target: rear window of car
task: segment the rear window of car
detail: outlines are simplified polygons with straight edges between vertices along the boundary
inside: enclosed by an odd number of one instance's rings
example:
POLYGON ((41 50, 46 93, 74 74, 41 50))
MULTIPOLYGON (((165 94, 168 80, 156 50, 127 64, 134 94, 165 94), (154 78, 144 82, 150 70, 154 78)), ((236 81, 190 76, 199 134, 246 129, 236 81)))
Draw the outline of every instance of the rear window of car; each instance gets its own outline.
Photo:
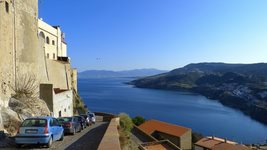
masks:
POLYGON ((24 127, 45 127, 47 124, 47 120, 45 119, 28 119, 24 120, 21 126, 24 127))
POLYGON ((61 122, 68 122, 72 121, 72 118, 71 117, 68 117, 64 118, 58 118, 58 121, 61 122))
POLYGON ((90 117, 94 117, 94 115, 93 114, 89 114, 90 117))

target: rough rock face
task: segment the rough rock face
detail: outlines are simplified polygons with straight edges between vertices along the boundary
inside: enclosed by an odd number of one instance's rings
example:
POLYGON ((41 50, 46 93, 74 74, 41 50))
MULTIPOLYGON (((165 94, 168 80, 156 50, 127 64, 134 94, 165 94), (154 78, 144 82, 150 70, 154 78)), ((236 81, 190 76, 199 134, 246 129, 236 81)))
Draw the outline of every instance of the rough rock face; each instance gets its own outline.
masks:
POLYGON ((1 107, 0 109, 1 115, 2 121, 1 119, 2 125, 2 129, 4 129, 4 131, 12 135, 15 135, 21 123, 21 120, 19 118, 17 113, 12 110, 7 108, 1 107))
POLYGON ((24 97, 20 97, 19 100, 14 98, 11 98, 9 102, 9 105, 10 109, 11 109, 19 114, 19 116, 23 118, 27 117, 36 116, 46 116, 50 114, 50 112, 45 102, 42 100, 38 98, 32 98, 24 97))
POLYGON ((19 100, 14 98, 11 98, 9 102, 9 108, 1 107, 0 108, 0 130, 4 130, 7 133, 14 135, 16 134, 19 127, 22 121, 28 117, 37 116, 46 116, 50 114, 50 112, 46 104, 43 100, 36 98, 34 98, 20 97, 19 100))

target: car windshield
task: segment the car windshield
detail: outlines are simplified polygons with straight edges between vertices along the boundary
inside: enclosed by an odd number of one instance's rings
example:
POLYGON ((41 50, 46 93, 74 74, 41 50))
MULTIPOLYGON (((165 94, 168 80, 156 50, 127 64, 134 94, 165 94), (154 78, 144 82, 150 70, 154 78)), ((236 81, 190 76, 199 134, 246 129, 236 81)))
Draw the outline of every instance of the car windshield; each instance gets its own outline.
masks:
POLYGON ((47 123, 47 120, 45 119, 27 119, 23 121, 22 126, 23 127, 45 127, 47 123))
POLYGON ((72 118, 70 117, 66 117, 62 118, 58 118, 58 121, 61 122, 68 122, 72 121, 72 118))
POLYGON ((94 117, 94 115, 93 114, 89 114, 90 117, 94 117))

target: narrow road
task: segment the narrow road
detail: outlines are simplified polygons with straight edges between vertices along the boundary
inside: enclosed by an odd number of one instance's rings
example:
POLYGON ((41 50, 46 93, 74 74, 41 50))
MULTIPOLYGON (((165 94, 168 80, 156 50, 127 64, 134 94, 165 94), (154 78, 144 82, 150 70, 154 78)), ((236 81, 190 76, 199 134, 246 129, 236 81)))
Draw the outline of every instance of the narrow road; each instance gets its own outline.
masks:
POLYGON ((103 137, 108 126, 108 123, 104 123, 106 124, 102 124, 97 127, 93 129, 89 132, 81 137, 80 139, 73 143, 65 149, 68 150, 72 150, 76 149, 81 150, 97 150, 98 147, 103 137))
MULTIPOLYGON (((38 145, 26 145, 19 149, 36 150, 66 150, 64 149, 71 150, 75 149, 82 150, 89 150, 87 149, 93 150, 97 150, 98 146, 99 145, 104 134, 108 126, 108 123, 106 122, 95 122, 97 123, 93 125, 89 127, 88 127, 81 132, 74 135, 65 135, 63 141, 57 141, 53 142, 53 144, 51 148, 48 148, 42 147, 38 145)), ((17 150, 17 148, 5 148, 2 150, 17 150)))

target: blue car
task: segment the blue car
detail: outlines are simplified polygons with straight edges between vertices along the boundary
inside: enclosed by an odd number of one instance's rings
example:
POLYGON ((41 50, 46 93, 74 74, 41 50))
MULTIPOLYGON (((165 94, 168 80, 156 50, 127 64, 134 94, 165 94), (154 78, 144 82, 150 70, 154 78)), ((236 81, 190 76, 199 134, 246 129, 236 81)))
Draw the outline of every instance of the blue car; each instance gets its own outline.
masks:
POLYGON ((43 144, 47 146, 47 147, 51 147, 53 141, 59 140, 63 140, 64 138, 64 130, 62 126, 61 126, 56 118, 50 117, 32 117, 23 121, 23 122, 19 129, 18 133, 15 137, 15 141, 17 145, 17 147, 21 147, 21 145, 26 144, 43 144))

